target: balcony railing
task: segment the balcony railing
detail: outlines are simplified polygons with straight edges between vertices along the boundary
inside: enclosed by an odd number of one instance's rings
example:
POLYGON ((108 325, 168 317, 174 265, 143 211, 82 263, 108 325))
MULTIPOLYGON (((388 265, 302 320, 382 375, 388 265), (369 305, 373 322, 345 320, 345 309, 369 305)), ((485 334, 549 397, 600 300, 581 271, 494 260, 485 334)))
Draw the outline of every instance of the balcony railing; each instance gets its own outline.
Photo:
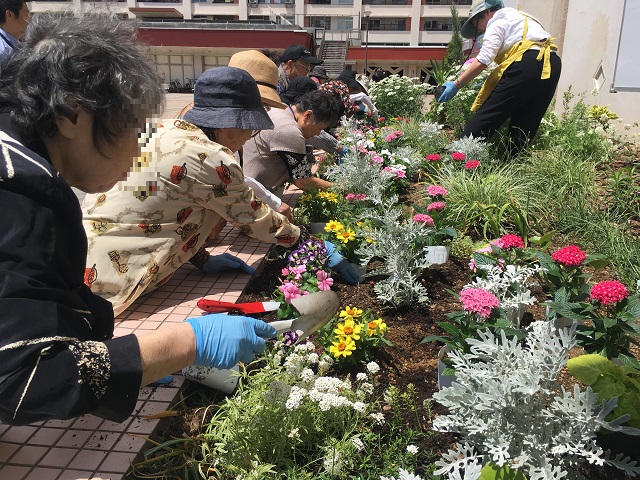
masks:
POLYGON ((428 5, 451 5, 452 3, 458 5, 464 5, 464 6, 472 4, 472 0, 425 0, 425 4, 428 5))
POLYGON ((363 3, 365 5, 409 5, 411 4, 411 0, 364 0, 363 3))

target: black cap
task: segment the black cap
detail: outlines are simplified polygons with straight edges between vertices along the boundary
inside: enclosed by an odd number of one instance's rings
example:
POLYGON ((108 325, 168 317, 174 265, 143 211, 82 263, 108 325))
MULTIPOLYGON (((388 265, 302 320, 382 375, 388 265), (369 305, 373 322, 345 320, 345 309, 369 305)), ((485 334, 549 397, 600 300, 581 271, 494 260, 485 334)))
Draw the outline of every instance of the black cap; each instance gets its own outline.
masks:
POLYGON ((367 91, 361 83, 356 80, 356 72, 351 70, 343 70, 337 78, 335 79, 341 81, 346 84, 349 89, 353 89, 358 88, 364 93, 368 95, 367 91))
POLYGON ((318 65, 324 62, 320 59, 311 55, 310 51, 301 45, 295 44, 286 48, 283 53, 280 60, 284 63, 291 60, 302 60, 307 62, 312 65, 318 65))

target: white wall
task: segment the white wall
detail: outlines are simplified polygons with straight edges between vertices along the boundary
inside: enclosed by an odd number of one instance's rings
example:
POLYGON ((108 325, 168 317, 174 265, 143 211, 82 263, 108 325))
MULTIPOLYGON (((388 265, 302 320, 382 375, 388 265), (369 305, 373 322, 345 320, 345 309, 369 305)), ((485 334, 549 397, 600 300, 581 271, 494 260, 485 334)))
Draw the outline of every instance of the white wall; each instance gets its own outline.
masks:
MULTIPOLYGON (((562 52, 563 70, 558 88, 558 92, 565 92, 570 85, 573 92, 590 92, 599 86, 598 92, 594 97, 588 96, 588 103, 607 107, 620 116, 622 124, 632 124, 640 121, 640 92, 623 92, 609 93, 615 71, 616 61, 624 4, 624 0, 611 0, 604 2, 597 0, 570 0, 567 17, 563 54, 562 52)), ((640 128, 635 127, 629 133, 640 133, 640 128)))

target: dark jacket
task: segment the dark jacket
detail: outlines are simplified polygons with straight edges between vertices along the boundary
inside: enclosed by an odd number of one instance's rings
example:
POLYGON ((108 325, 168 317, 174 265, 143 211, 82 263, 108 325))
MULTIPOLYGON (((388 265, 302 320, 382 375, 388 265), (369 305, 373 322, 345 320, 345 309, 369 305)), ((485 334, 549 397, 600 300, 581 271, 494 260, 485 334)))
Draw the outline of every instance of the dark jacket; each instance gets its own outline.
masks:
POLYGON ((32 144, 29 149, 16 139, 21 138, 13 129, 9 113, 0 111, 0 259, 0 421, 11 424, 22 424, 54 418, 68 418, 90 413, 115 421, 124 421, 135 407, 142 376, 138 339, 131 335, 112 340, 114 325, 113 311, 109 302, 93 294, 84 284, 87 243, 82 224, 82 217, 77 197, 47 159, 42 145, 32 144))

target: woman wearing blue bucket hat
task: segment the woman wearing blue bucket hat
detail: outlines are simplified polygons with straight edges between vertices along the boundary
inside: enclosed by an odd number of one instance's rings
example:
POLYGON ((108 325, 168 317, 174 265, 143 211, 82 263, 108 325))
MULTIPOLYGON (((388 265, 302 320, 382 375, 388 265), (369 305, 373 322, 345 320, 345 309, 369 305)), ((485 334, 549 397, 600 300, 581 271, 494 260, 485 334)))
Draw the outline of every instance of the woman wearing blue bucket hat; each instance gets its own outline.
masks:
POLYGON ((471 7, 469 18, 462 26, 461 33, 464 38, 475 38, 484 33, 482 48, 470 65, 458 78, 443 85, 445 89, 438 99, 439 102, 446 102, 495 61, 498 65, 485 81, 471 109, 475 113, 465 127, 462 136, 489 137, 509 118, 509 155, 514 156, 521 152, 535 135, 554 94, 561 72, 561 59, 556 53, 557 48, 552 42, 551 34, 544 29, 537 19, 528 14, 512 8, 504 7, 503 0, 474 0, 471 7))

